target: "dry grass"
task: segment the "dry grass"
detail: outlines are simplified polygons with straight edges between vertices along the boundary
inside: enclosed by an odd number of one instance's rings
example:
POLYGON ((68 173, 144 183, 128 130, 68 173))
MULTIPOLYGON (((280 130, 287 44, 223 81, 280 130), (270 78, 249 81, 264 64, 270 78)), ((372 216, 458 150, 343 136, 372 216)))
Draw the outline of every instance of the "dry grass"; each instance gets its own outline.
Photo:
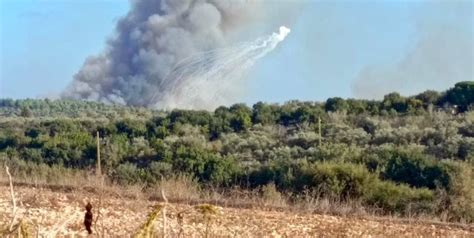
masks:
MULTIPOLYGON (((158 217, 163 211, 164 206, 162 205, 157 205, 148 216, 147 220, 146 221, 134 236, 136 238, 143 238, 154 237, 155 235, 155 223, 158 217)), ((165 225, 163 227, 165 230, 165 225)), ((165 222, 162 223, 166 224, 165 222)))
MULTIPOLYGON (((300 213, 292 211, 282 211, 252 208, 238 208, 224 207, 208 204, 193 205, 170 203, 166 205, 166 217, 159 216, 163 203, 139 199, 123 198, 111 195, 107 195, 103 197, 101 210, 105 237, 130 236, 145 228, 154 232, 154 237, 291 237, 311 237, 318 236, 331 237, 338 236, 360 237, 379 236, 434 237, 474 237, 474 226, 459 226, 439 223, 407 222, 394 219, 380 219, 369 217, 347 217, 310 213, 300 213)), ((22 217, 27 224, 36 224, 41 228, 37 230, 38 235, 87 237, 87 233, 82 225, 84 198, 89 198, 93 204, 98 202, 98 194, 85 191, 56 191, 48 189, 37 189, 29 187, 16 187, 16 193, 18 197, 18 217, 22 217)), ((11 204, 7 186, 0 186, 0 225, 7 224, 10 220, 11 204)))
MULTIPOLYGON (((406 219, 399 219, 395 217, 376 217, 377 210, 368 211, 357 201, 345 202, 330 200, 308 191, 292 202, 287 194, 282 194, 271 184, 254 190, 230 189, 223 191, 216 189, 201 190, 196 181, 186 176, 178 176, 171 179, 163 180, 155 187, 146 189, 142 186, 118 186, 93 177, 87 181, 77 181, 69 185, 66 181, 58 181, 54 184, 30 183, 21 182, 16 184, 14 193, 18 204, 17 213, 19 219, 14 228, 23 232, 51 237, 69 235, 82 237, 87 235, 83 225, 84 205, 90 201, 94 206, 94 214, 97 215, 94 226, 95 237, 128 236, 134 234, 138 237, 224 237, 297 236, 396 236, 400 235, 411 236, 449 236, 463 237, 474 236, 474 228, 472 224, 449 224, 441 222, 426 222, 433 217, 413 217, 406 219)), ((8 225, 12 219, 12 204, 9 184, 3 175, 4 184, 0 185, 0 228, 8 225)))
POLYGON ((201 198, 201 191, 197 182, 192 177, 181 175, 179 175, 169 179, 163 179, 155 186, 144 191, 148 195, 150 199, 155 200, 162 199, 162 191, 166 191, 166 197, 171 201, 186 203, 191 203, 197 201, 201 198))
MULTIPOLYGON (((39 190, 48 189, 60 192, 70 193, 76 191, 91 193, 114 198, 142 201, 150 201, 163 202, 161 191, 164 190, 170 202, 191 205, 195 205, 205 203, 213 204, 224 207, 259 209, 275 211, 283 211, 303 213, 312 213, 343 216, 365 217, 370 216, 388 216, 382 209, 364 207, 361 202, 356 200, 342 201, 336 200, 321 196, 317 191, 306 191, 300 195, 294 196, 291 194, 282 194, 271 184, 251 190, 244 190, 240 188, 228 188, 224 190, 216 188, 209 188, 203 189, 196 181, 189 177, 185 176, 178 176, 168 179, 163 180, 153 187, 147 188, 142 185, 132 185, 126 186, 118 185, 105 181, 104 185, 93 175, 85 181, 76 181, 72 184, 68 185, 65 181, 59 181, 54 184, 32 183, 20 182, 15 184, 19 186, 25 186, 32 187, 39 190)), ((445 222, 448 220, 440 216, 421 214, 412 214, 407 217, 402 217, 397 214, 389 214, 389 218, 406 218, 414 220, 419 219, 440 222, 445 222)), ((100 199, 91 199, 92 204, 101 205, 100 199)), ((4 179, 0 178, 0 185, 8 186, 8 183, 4 179)), ((100 214, 100 210, 95 210, 94 214, 100 214)), ((84 204, 88 203, 84 199, 84 204)), ((34 197, 30 199, 38 199, 34 197)))

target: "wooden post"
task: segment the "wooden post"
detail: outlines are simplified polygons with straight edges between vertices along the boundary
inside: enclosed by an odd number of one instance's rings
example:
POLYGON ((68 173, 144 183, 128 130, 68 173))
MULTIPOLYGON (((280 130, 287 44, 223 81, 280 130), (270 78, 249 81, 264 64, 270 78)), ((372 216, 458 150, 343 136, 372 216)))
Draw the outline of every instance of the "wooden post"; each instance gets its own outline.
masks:
POLYGON ((96 174, 98 177, 102 175, 101 171, 101 167, 100 152, 100 141, 99 132, 98 130, 96 134, 97 144, 97 161, 96 174))
POLYGON ((318 120, 318 126, 319 142, 319 147, 321 147, 322 143, 322 139, 321 124, 321 118, 319 115, 318 120))

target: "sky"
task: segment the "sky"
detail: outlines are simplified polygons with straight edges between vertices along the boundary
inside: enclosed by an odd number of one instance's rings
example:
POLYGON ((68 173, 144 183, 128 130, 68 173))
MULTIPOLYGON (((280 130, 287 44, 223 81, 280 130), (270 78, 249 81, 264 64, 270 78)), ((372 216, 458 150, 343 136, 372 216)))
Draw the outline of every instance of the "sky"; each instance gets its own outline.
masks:
MULTIPOLYGON (((469 0, 435 1, 395 0, 378 1, 354 0, 336 1, 308 1, 289 24, 293 32, 275 50, 257 63, 247 78, 248 92, 242 101, 250 104, 258 101, 273 102, 283 102, 294 99, 323 101, 330 97, 357 98, 379 98, 392 91, 399 91, 406 96, 429 89, 445 90, 458 81, 474 80, 474 32, 474 2, 469 0)), ((57 96, 72 80, 88 56, 99 54, 104 49, 106 40, 113 35, 116 22, 129 11, 129 2, 125 0, 0 0, 0 98, 32 98, 57 96)))

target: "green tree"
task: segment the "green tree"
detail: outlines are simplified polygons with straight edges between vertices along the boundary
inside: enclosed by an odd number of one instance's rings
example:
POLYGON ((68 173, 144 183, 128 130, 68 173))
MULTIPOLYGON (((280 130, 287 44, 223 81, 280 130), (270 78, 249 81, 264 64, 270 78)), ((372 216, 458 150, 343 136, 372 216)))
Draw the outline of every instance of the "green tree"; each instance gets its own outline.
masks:
POLYGON ((456 84, 455 83, 455 87, 447 91, 446 95, 446 99, 448 103, 459 106, 460 111, 463 112, 467 110, 471 104, 474 104, 474 81, 469 81, 465 82, 460 82, 456 84))
POLYGON ((252 120, 254 124, 261 124, 266 125, 275 123, 277 117, 274 112, 274 106, 270 105, 260 102, 259 102, 254 105, 253 104, 253 109, 252 120))
POLYGON ((230 109, 230 111, 233 115, 231 120, 230 121, 230 126, 235 130, 233 131, 239 132, 248 130, 252 125, 252 121, 251 118, 252 112, 250 108, 249 108, 244 104, 234 104, 230 109))
POLYGON ((432 105, 436 105, 441 98, 441 93, 432 90, 428 90, 424 92, 415 96, 415 98, 422 101, 425 106, 432 105))
POLYGON ((389 110, 393 109, 397 112, 402 113, 407 111, 408 107, 406 98, 402 97, 399 93, 391 93, 389 94, 384 96, 383 103, 384 107, 387 111, 391 111, 389 110))
POLYGON ((327 99, 325 106, 325 110, 328 112, 344 111, 348 111, 349 107, 349 105, 346 100, 343 99, 338 97, 333 97, 335 98, 331 98, 327 99))
POLYGON ((20 114, 21 117, 32 117, 33 115, 33 114, 30 108, 25 106, 26 107, 22 107, 20 114))

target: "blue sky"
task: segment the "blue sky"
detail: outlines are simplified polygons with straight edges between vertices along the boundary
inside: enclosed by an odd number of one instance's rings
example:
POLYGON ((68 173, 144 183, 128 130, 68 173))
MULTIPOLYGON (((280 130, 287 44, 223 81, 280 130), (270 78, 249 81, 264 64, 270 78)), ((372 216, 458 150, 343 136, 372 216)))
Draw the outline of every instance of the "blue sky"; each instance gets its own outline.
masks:
MULTIPOLYGON (((279 50, 262 62, 258 68, 254 79, 253 90, 265 93, 264 97, 271 101, 282 101, 294 99, 309 100, 324 100, 331 96, 352 97, 351 83, 363 66, 376 62, 389 62, 401 58, 409 46, 416 41, 413 25, 410 18, 416 6, 400 2, 384 2, 380 3, 370 2, 340 2, 321 2, 309 4, 296 23, 292 28, 292 32, 286 42, 283 42, 279 50)), ((258 100, 256 95, 252 100, 258 100)))
MULTIPOLYGON (((374 97, 373 91, 382 92, 400 90, 405 94, 431 89, 447 89, 458 79, 473 80, 473 1, 411 1, 407 0, 367 1, 352 0, 348 1, 309 1, 291 24, 292 33, 277 49, 259 62, 250 74, 248 82, 249 90, 248 97, 241 99, 249 104, 257 101, 282 102, 293 99, 306 100, 324 100, 329 97, 374 97), (434 79, 424 71, 415 70, 417 63, 431 71, 431 62, 438 57, 445 57, 446 72, 440 73, 446 78, 434 79), (425 44, 433 48, 444 46, 448 50, 427 54, 425 44), (451 38, 429 38, 432 32, 451 34, 451 38), (455 58, 462 58, 462 69, 450 64, 455 58), (353 91, 356 86, 367 87, 367 94, 353 91), (373 86, 366 83, 378 78, 383 78, 373 86), (414 64, 413 68, 407 67, 403 62, 414 64), (404 77, 410 79, 397 81, 396 77, 404 77), (366 77, 365 71, 372 77, 366 77)), ((101 52, 108 37, 112 36, 116 21, 128 11, 129 5, 128 0, 0 0, 1 13, 0 32, 1 36, 0 67, 0 97, 23 98, 36 98, 60 93, 72 79, 87 57, 101 52)))
POLYGON ((1 59, 0 64, 1 68, 0 97, 24 98, 28 97, 32 98, 60 93, 72 79, 73 75, 79 70, 86 57, 100 53, 103 48, 108 37, 112 35, 116 21, 127 12, 129 5, 127 0, 15 0, 1 0, 1 59))

